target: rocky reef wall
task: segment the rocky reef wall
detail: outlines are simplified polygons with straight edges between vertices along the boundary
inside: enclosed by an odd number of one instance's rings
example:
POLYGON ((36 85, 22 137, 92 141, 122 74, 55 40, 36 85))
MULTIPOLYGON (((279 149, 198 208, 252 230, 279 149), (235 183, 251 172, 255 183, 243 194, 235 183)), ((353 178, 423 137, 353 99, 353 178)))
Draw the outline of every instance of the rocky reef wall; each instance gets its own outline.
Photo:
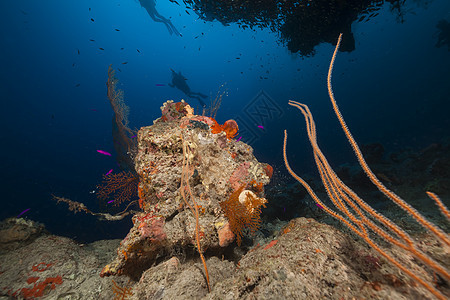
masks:
POLYGON ((102 270, 101 276, 125 274, 137 279, 142 272, 153 264, 155 260, 172 252, 176 248, 197 246, 196 215, 188 206, 198 208, 198 237, 200 248, 199 252, 216 251, 228 246, 235 240, 240 244, 242 237, 249 232, 255 231, 260 224, 260 214, 267 201, 264 197, 264 185, 269 183, 273 171, 271 166, 257 161, 250 146, 234 139, 238 131, 236 121, 230 120, 221 125, 211 118, 193 114, 193 109, 185 102, 167 101, 161 108, 162 116, 151 126, 141 128, 138 133, 138 150, 135 160, 135 167, 140 181, 138 189, 140 212, 133 216, 133 226, 119 247, 116 259, 102 270), (183 196, 182 189, 190 189, 189 199, 183 196), (182 187, 182 172, 186 173, 187 183, 182 187), (189 170, 184 167, 183 162, 188 162, 189 170))

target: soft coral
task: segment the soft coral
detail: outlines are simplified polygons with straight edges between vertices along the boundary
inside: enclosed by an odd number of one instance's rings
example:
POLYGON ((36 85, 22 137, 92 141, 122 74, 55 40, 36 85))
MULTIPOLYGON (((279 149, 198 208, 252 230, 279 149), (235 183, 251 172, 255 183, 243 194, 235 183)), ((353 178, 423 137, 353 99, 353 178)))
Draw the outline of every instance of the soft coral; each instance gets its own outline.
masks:
POLYGON ((237 134, 239 129, 236 121, 232 120, 227 120, 223 125, 217 124, 219 123, 215 120, 211 118, 214 122, 214 123, 211 127, 213 135, 214 134, 216 134, 222 132, 222 131, 226 133, 227 138, 230 139, 234 138, 237 134))

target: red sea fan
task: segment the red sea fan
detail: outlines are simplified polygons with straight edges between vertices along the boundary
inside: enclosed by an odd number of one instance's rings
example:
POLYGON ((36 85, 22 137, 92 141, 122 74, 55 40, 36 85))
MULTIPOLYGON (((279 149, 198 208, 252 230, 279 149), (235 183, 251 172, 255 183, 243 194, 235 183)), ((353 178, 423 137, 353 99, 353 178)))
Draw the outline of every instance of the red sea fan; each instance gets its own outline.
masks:
POLYGON ((113 199, 112 202, 117 206, 124 202, 134 200, 132 199, 137 199, 137 189, 139 180, 138 176, 134 175, 133 173, 123 171, 119 173, 112 173, 104 176, 102 184, 98 186, 97 198, 104 201, 108 199, 113 199))

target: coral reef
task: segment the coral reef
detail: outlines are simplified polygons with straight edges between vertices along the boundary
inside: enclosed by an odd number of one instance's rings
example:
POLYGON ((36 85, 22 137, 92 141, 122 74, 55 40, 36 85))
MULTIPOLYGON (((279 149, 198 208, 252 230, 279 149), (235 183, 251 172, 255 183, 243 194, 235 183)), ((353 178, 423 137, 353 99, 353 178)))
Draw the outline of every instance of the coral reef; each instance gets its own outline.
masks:
POLYGON ((193 115, 193 110, 185 101, 179 102, 167 101, 161 108, 162 116, 154 121, 154 125, 141 128, 138 133, 138 150, 135 160, 135 167, 140 179, 138 190, 139 204, 143 211, 133 217, 133 226, 119 247, 117 258, 103 269, 101 276, 124 274, 136 279, 159 258, 163 257, 177 248, 185 248, 194 245, 199 248, 199 252, 218 251, 232 242, 233 235, 237 235, 239 243, 247 225, 253 232, 259 225, 260 207, 268 201, 264 199, 264 185, 268 184, 273 171, 271 167, 257 161, 253 154, 253 149, 245 143, 231 139, 238 131, 236 121, 230 120, 219 126, 216 120, 208 117, 193 115), (250 212, 251 218, 244 219, 243 227, 229 226, 234 220, 232 215, 223 213, 228 209, 227 202, 233 194, 248 199, 238 202, 250 212), (187 207, 181 191, 188 187, 191 191, 190 199, 195 201, 195 206, 198 210, 198 226, 195 214, 187 207), (184 161, 189 161, 188 182, 182 184, 183 165, 184 161), (183 151, 184 147, 188 147, 190 151, 183 151))

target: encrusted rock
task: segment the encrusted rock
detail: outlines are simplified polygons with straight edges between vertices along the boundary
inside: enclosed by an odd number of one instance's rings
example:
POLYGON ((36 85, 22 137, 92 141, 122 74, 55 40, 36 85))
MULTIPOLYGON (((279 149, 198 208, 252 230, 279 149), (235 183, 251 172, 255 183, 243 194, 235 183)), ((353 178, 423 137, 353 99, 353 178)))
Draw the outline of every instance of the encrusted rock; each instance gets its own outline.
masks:
POLYGON ((10 251, 22 246, 31 242, 40 235, 44 232, 44 225, 38 223, 33 221, 22 218, 10 218, 1 222, 0 227, 0 251, 10 251))
POLYGON ((219 246, 224 247, 228 246, 230 244, 234 241, 235 237, 235 235, 232 231, 229 223, 227 222, 225 225, 218 230, 219 246))
MULTIPOLYGON (((140 179, 138 191, 140 208, 144 211, 133 217, 134 226, 119 247, 117 258, 102 271, 102 276, 124 273, 132 276, 138 276, 154 262, 156 258, 170 253, 172 249, 196 244, 196 219, 193 211, 187 207, 180 191, 181 178, 183 167, 183 157, 190 162, 192 173, 188 177, 192 195, 199 212, 199 238, 202 251, 224 247, 233 242, 234 234, 222 228, 222 236, 218 232, 229 219, 236 217, 231 213, 225 215, 220 203, 230 198, 234 192, 244 190, 262 205, 268 201, 264 199, 264 186, 270 182, 271 167, 266 164, 259 163, 253 155, 253 150, 249 145, 233 139, 238 129, 235 121, 230 120, 220 125, 211 117, 192 115, 193 110, 187 103, 168 101, 161 107, 162 117, 154 121, 154 125, 141 128, 138 134, 138 151, 135 161, 135 167, 140 179), (183 145, 189 148, 189 152, 183 154, 183 145)), ((234 224, 238 223, 238 230, 244 231, 246 224, 235 220, 234 224)), ((250 203, 240 203, 236 196, 237 206, 250 203)), ((245 208, 251 213, 253 208, 245 208)))

